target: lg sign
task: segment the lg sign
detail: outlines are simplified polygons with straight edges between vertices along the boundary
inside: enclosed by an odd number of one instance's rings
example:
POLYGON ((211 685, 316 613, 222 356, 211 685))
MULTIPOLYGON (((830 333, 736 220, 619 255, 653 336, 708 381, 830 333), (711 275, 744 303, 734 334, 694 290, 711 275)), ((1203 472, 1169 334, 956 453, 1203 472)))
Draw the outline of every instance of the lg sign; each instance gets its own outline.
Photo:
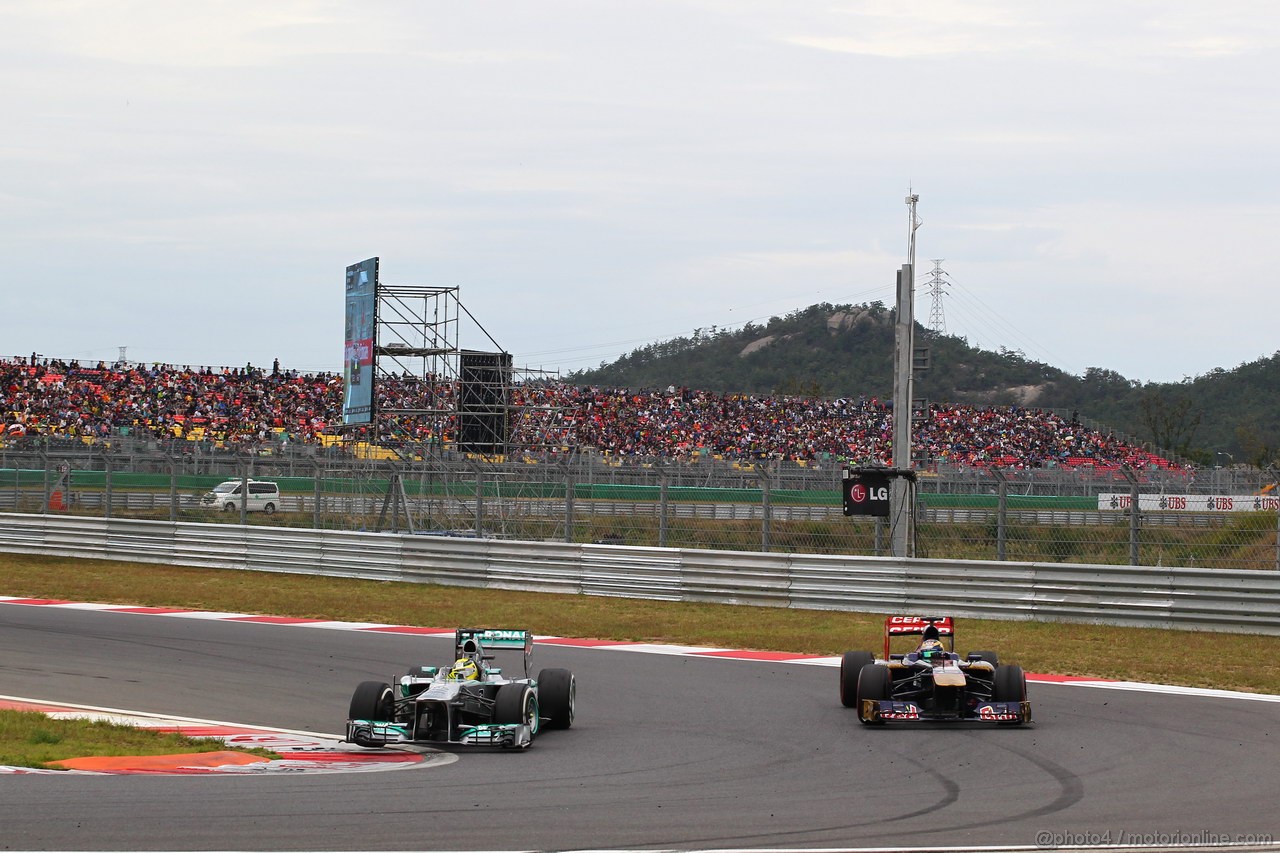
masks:
POLYGON ((846 477, 842 480, 843 492, 843 510, 845 515, 868 515, 889 517, 889 478, 887 474, 862 472, 846 472, 846 477))
POLYGON ((863 482, 855 482, 850 489, 850 498, 854 503, 859 504, 869 501, 884 501, 889 499, 888 486, 867 487, 863 482))

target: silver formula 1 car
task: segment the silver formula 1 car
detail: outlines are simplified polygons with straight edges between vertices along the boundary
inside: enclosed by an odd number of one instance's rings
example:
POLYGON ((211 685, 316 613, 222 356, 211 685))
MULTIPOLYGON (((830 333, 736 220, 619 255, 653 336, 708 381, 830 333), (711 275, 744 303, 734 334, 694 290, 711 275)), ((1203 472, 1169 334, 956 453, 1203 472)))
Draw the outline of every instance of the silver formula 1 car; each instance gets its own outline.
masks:
POLYGON ((981 721, 1016 725, 1032 722, 1023 670, 1015 665, 1001 665, 995 651, 975 651, 962 658, 954 650, 954 625, 952 617, 889 616, 885 621, 884 656, 878 659, 870 652, 850 651, 843 654, 840 673, 840 696, 843 706, 856 708, 860 722, 875 726, 890 721, 981 721), (892 638, 921 636, 910 652, 891 653, 892 638))
POLYGON ((458 629, 455 634, 455 662, 447 667, 417 666, 396 680, 395 687, 385 682, 365 681, 357 687, 351 699, 346 729, 346 740, 366 748, 407 743, 429 743, 526 749, 542 729, 567 729, 573 724, 576 699, 576 681, 569 669, 542 669, 534 679, 528 674, 533 639, 529 631, 505 629, 458 629), (492 663, 496 649, 523 649, 524 678, 508 678, 492 663))

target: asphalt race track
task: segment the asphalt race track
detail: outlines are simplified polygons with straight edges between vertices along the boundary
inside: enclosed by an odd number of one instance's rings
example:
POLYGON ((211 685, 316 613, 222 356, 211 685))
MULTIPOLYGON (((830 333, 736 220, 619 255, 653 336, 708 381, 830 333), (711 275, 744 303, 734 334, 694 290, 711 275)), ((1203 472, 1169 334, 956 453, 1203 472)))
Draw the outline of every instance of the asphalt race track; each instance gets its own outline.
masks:
MULTIPOLYGON (((42 775, 0 777, 0 845, 5 849, 131 850, 356 849, 498 850, 799 848, 1122 843, 1158 839, 1192 841, 1250 833, 1280 835, 1275 793, 1280 756, 1280 703, 1047 684, 1030 685, 1036 723, 1027 728, 931 725, 865 728, 838 702, 836 669, 825 666, 723 660, 538 645, 532 665, 569 667, 578 677, 578 718, 572 730, 547 732, 525 752, 467 752, 448 766, 392 773, 254 777, 81 777, 42 775)), ((397 675, 412 663, 447 664, 453 651, 446 639, 0 604, 0 694, 329 733, 341 732, 351 691, 360 680, 397 675)), ((1016 649, 1001 649, 1002 658, 1016 660, 1016 649)))

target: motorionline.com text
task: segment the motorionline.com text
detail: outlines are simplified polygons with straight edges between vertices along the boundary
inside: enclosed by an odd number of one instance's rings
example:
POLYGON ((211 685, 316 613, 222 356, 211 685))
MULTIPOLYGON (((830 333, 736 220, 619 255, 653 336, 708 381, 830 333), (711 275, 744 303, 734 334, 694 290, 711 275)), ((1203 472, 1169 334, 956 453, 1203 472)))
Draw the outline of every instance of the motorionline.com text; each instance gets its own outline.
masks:
POLYGON ((1123 830, 1085 831, 1081 830, 1051 831, 1038 831, 1035 840, 1037 847, 1044 849, 1105 845, 1173 847, 1224 845, 1269 845, 1274 843, 1274 835, 1270 833, 1225 833, 1206 831, 1139 832, 1123 830))

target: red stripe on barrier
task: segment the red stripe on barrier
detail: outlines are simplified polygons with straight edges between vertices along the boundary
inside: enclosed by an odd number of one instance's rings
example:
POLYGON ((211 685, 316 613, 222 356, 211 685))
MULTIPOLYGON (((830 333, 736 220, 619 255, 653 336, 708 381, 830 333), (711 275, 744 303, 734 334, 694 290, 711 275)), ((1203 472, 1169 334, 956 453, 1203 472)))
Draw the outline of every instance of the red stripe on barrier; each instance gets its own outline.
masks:
POLYGON ((642 644, 637 641, 618 641, 564 638, 558 637, 554 638, 542 638, 535 641, 538 645, 551 645, 568 646, 588 648, 635 645, 642 644))
POLYGON ((162 733, 172 733, 194 738, 203 737, 229 737, 239 735, 253 735, 258 734, 260 730, 244 727, 216 726, 186 725, 142 726, 149 730, 162 733))
POLYGON ((407 626, 378 626, 374 627, 364 628, 358 630, 373 632, 423 635, 430 634, 453 634, 455 629, 453 629, 407 626))
POLYGON ((155 615, 163 615, 176 613, 203 612, 187 608, 165 607, 154 607, 138 606, 136 607, 116 607, 110 608, 110 612, 155 615))
POLYGON ((253 615, 251 616, 239 616, 229 617, 226 621, 289 625, 298 624, 310 624, 331 621, 327 620, 311 618, 287 617, 253 615))
POLYGON ((43 605, 64 605, 74 603, 68 600, 29 598, 16 598, 12 599, 6 599, 4 603, 28 605, 38 606, 43 605))
POLYGON ((714 658, 726 658, 762 661, 774 661, 781 662, 816 659, 826 657, 818 655, 805 655, 793 653, 765 651, 742 651, 692 651, 690 656, 714 658))
POLYGON ((360 752, 338 752, 328 753, 306 752, 288 752, 278 751, 283 760, 300 760, 318 764, 331 763, 342 763, 356 761, 362 763, 421 763, 424 759, 420 754, 404 752, 384 753, 360 752))

